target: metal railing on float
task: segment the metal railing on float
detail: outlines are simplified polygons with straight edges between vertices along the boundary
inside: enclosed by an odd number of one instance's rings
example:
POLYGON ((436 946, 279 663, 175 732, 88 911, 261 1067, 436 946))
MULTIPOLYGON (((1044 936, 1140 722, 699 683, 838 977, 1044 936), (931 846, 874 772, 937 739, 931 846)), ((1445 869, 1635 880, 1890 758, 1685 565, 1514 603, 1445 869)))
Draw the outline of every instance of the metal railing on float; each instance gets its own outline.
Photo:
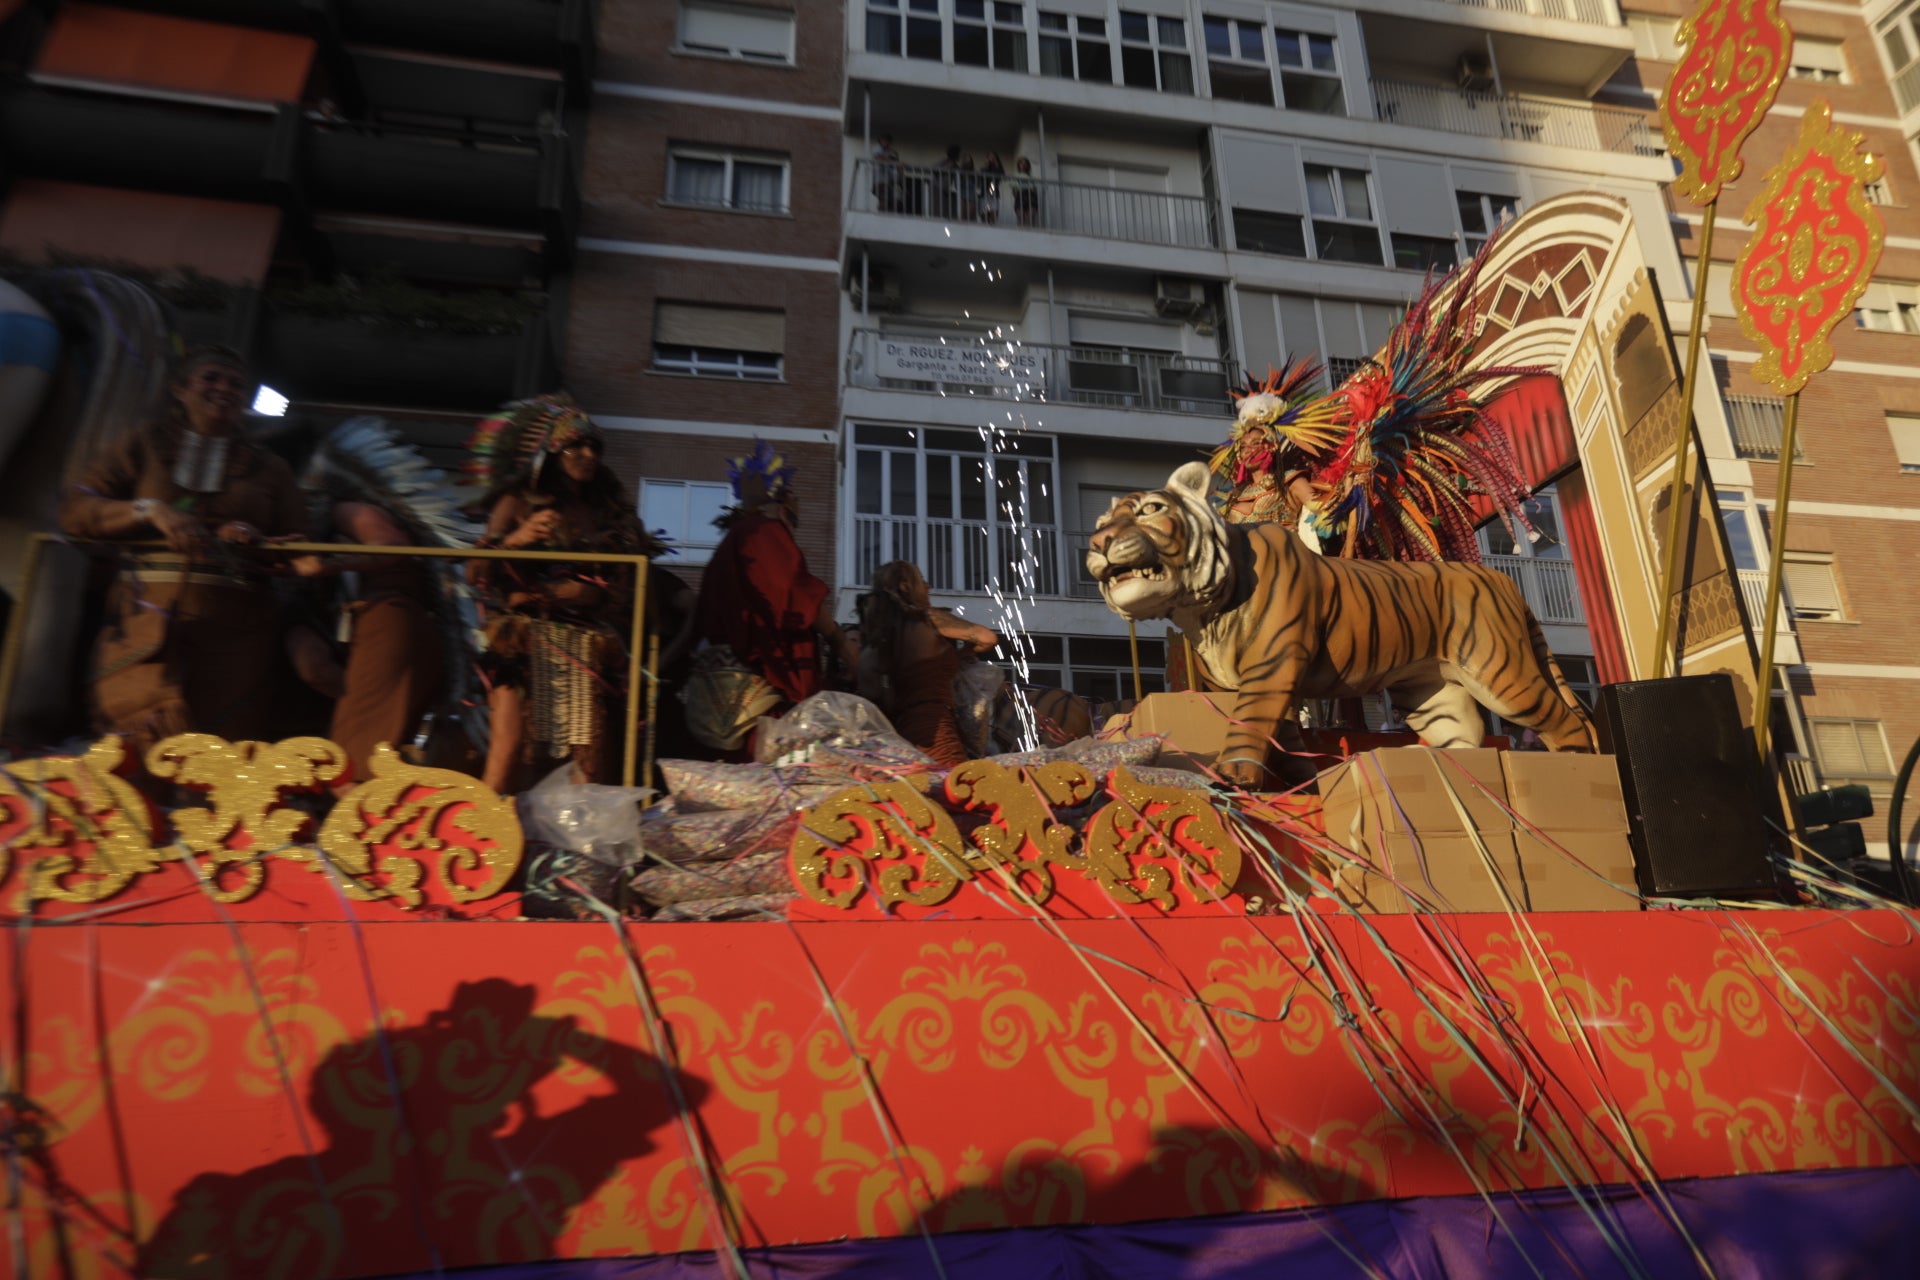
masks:
MULTIPOLYGON (((639 734, 642 717, 643 650, 646 646, 645 610, 650 557, 618 553, 372 545, 291 541, 253 545, 244 550, 264 557, 312 555, 351 557, 391 556, 427 559, 538 561, 632 566, 635 576, 628 649, 627 691, 623 738, 622 785, 632 787, 642 766, 639 734)), ((129 541, 85 541, 42 532, 31 535, 23 562, 18 599, 7 624, 4 642, 0 647, 0 730, 5 726, 19 676, 36 583, 47 547, 51 544, 70 545, 96 555, 132 551, 167 551, 166 543, 155 540, 129 541)), ((651 727, 658 691, 657 680, 646 679, 645 709, 649 732, 644 774, 651 775, 651 727)))

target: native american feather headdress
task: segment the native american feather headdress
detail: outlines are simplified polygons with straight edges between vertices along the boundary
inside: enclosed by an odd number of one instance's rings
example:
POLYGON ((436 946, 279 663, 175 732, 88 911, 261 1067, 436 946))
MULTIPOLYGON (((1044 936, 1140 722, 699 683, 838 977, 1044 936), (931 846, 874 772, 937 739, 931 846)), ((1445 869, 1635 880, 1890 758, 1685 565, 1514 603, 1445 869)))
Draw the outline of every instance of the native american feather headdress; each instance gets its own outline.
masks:
POLYGON ((1541 372, 1538 368, 1476 365, 1471 362, 1480 328, 1479 274, 1493 240, 1476 257, 1446 278, 1430 279, 1389 336, 1386 346, 1334 391, 1343 441, 1312 477, 1328 494, 1307 515, 1311 525, 1337 554, 1397 560, 1478 560, 1474 497, 1485 496, 1518 536, 1528 525, 1521 507, 1528 493, 1517 456, 1502 426, 1487 414, 1479 389, 1488 382, 1541 372))
POLYGON ((1273 456, 1287 446, 1313 457, 1325 456, 1339 445, 1345 433, 1337 419, 1337 402, 1316 392, 1323 367, 1317 359, 1288 357, 1278 371, 1270 366, 1264 383, 1248 375, 1247 390, 1230 392, 1238 403, 1235 422, 1228 440, 1215 450, 1210 460, 1210 468, 1231 486, 1246 483, 1255 473, 1280 461, 1273 456), (1257 447, 1246 437, 1259 428, 1270 438, 1257 447))
POLYGON ((545 459, 580 438, 602 439, 602 432, 566 392, 557 392, 507 404, 497 413, 479 423, 468 445, 470 457, 463 469, 471 484, 482 485, 487 493, 494 493, 521 474, 536 480, 545 459))

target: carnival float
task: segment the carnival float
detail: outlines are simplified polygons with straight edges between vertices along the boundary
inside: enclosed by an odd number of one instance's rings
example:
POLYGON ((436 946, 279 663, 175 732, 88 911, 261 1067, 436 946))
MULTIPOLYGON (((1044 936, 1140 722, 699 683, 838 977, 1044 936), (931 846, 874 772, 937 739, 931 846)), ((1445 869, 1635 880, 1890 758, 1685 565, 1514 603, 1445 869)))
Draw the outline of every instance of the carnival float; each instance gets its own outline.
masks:
MULTIPOLYGON (((1117 613, 1179 628, 1187 691, 1150 698, 1093 736, 936 768, 846 695, 827 694, 765 728, 755 764, 660 763, 671 797, 640 811, 631 792, 554 782, 516 800, 388 744, 361 760, 325 737, 233 741, 197 731, 16 759, 0 770, 0 889, 11 928, 0 967, 7 1274, 74 1277, 674 1276, 1307 1275, 1901 1275, 1920 1268, 1904 1226, 1920 1206, 1920 945, 1911 911, 1826 861, 1766 748, 1771 632, 1746 617, 1690 419, 1699 325, 1681 365, 1623 202, 1569 194, 1531 208, 1464 271, 1432 285, 1373 362, 1329 393, 1291 363, 1250 387, 1211 480, 1202 463, 1116 503, 1088 548, 1090 572, 1117 613), (1462 559, 1474 528, 1554 478, 1608 696, 1596 718, 1573 700, 1511 583, 1462 559), (1302 702, 1387 693, 1413 734, 1300 728, 1302 702), (1684 760, 1650 747, 1644 704, 1711 710, 1684 760), (1477 704, 1556 750, 1484 739, 1477 704), (1674 834, 1705 830, 1729 852, 1676 863, 1674 834)), ((1734 288, 1769 377, 1790 396, 1831 359, 1824 337, 1867 283, 1880 233, 1861 189, 1877 165, 1819 107, 1755 204, 1734 288)), ((1708 5, 1717 26, 1690 19, 1665 116, 1683 193, 1709 208, 1781 77, 1789 35, 1771 6, 1708 5), (1768 64, 1751 81, 1714 80, 1715 52, 1738 48, 1768 64)), ((0 693, 29 703, 63 597, 31 542, 0 693)), ((634 596, 622 781, 651 776, 643 579, 634 596)), ((379 553, 448 562, 525 554, 465 543, 449 527, 379 553)), ((290 542, 284 555, 370 550, 290 542)), ((392 444, 362 423, 357 448, 392 444)))

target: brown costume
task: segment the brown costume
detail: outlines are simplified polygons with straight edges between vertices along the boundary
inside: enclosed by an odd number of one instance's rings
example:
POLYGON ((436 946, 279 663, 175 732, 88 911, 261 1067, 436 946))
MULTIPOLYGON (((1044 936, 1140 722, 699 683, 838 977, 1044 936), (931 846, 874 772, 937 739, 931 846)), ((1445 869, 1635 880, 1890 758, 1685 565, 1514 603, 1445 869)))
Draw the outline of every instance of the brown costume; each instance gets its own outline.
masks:
MULTIPOLYGON (((174 732, 200 731, 234 740, 271 738, 279 631, 274 603, 263 573, 239 551, 219 546, 195 561, 166 551, 132 553, 110 593, 92 679, 97 710, 106 727, 127 737, 138 753, 174 732)), ((172 474, 188 433, 184 423, 167 421, 133 432, 84 471, 62 505, 61 528, 79 539, 106 536, 106 504, 146 497, 201 519, 210 532, 229 522, 245 522, 269 537, 301 535, 307 512, 286 462, 238 437, 226 437, 226 461, 210 493, 181 488, 172 474)))
POLYGON ((958 729, 954 713, 953 683, 960 667, 960 654, 945 643, 935 656, 903 664, 890 676, 892 688, 893 722, 898 734, 946 767, 958 766, 971 758, 958 729))
POLYGON ((392 563, 363 574, 360 598, 352 606, 352 636, 347 656, 342 695, 335 704, 329 736, 348 753, 356 778, 366 778, 369 758, 381 742, 401 746, 413 736, 441 686, 444 672, 438 626, 422 599, 425 588, 418 566, 392 563))

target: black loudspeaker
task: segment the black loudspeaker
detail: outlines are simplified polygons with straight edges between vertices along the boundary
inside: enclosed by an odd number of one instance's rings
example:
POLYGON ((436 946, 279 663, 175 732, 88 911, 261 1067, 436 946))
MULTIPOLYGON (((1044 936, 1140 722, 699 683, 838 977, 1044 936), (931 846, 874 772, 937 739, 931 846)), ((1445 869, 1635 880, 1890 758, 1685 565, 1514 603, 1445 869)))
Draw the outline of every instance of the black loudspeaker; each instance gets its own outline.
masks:
POLYGON ((1649 895, 1737 897, 1776 892, 1765 818, 1777 808, 1764 789, 1751 733, 1742 726, 1731 676, 1714 674, 1612 684, 1600 690, 1601 725, 1620 769, 1640 890, 1649 895))

